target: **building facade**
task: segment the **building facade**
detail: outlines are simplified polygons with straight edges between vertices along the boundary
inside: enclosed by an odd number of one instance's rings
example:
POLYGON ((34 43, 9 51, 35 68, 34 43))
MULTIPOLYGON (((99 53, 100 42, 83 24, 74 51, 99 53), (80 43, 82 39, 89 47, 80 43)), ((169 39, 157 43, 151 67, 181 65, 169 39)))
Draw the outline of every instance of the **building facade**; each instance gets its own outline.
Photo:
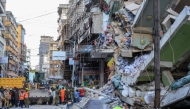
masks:
POLYGON ((26 63, 24 63, 24 64, 26 71, 29 71, 31 68, 31 51, 32 50, 28 49, 26 51, 26 63))
POLYGON ((18 43, 18 38, 17 34, 18 34, 17 28, 17 24, 15 19, 14 16, 11 11, 6 11, 5 14, 6 12, 6 16, 4 21, 5 27, 5 31, 6 47, 6 55, 9 59, 8 66, 8 70, 14 72, 14 73, 18 73, 18 68, 19 64, 18 57, 18 47, 17 49, 18 43))
POLYGON ((17 22, 18 26, 17 28, 18 32, 18 44, 17 48, 18 50, 18 54, 19 68, 19 73, 22 73, 23 74, 25 70, 24 63, 26 63, 26 51, 27 49, 26 45, 24 41, 25 34, 25 30, 22 24, 18 23, 17 22))
MULTIPOLYGON (((65 23, 59 23, 62 27, 58 29, 59 34, 58 41, 60 42, 59 49, 67 52, 67 58, 73 58, 73 59, 80 64, 76 64, 74 69, 75 75, 79 77, 79 82, 85 86, 90 87, 96 87, 97 85, 101 87, 108 81, 114 83, 107 85, 104 90, 106 95, 107 93, 119 96, 121 100, 127 103, 130 108, 153 108, 153 104, 155 92, 155 86, 154 82, 155 77, 161 79, 160 88, 160 94, 162 98, 160 105, 163 107, 177 108, 182 107, 182 105, 189 97, 189 83, 182 80, 189 78, 190 62, 190 47, 188 43, 190 39, 189 35, 190 21, 190 3, 186 0, 166 0, 160 1, 160 13, 158 17, 160 18, 160 30, 159 34, 160 40, 160 69, 161 67, 160 75, 154 75, 153 70, 153 66, 158 66, 153 63, 154 57, 154 42, 153 40, 155 36, 154 25, 154 6, 152 0, 69 0, 69 9, 67 13, 67 18, 65 23), (139 103, 139 99, 142 99, 142 96, 144 100, 139 103), (143 101, 146 105, 141 105, 143 101), (106 91, 108 86, 110 90, 106 91), (76 51, 74 56, 72 53, 76 51), (183 82, 183 85, 178 85, 183 82), (168 86, 170 89, 168 92, 168 86)), ((64 79, 69 79, 71 76, 71 69, 67 74, 68 68, 68 59, 63 64, 65 65, 64 74, 64 79)), ((189 107, 189 104, 184 104, 183 107, 189 107)), ((62 11, 58 11, 59 16, 60 15, 62 11)))
POLYGON ((42 70, 42 68, 44 61, 44 55, 48 53, 49 49, 49 45, 52 40, 53 42, 53 37, 47 36, 41 36, 41 38, 39 48, 39 68, 40 70, 38 71, 42 73, 43 68, 42 70))
MULTIPOLYGON (((5 10, 6 0, 0 0, 0 57, 4 57, 5 56, 6 46, 6 42, 4 34, 5 30, 4 22, 3 21, 4 17, 2 16, 7 16, 5 14, 5 10)), ((0 73, 2 78, 3 77, 5 72, 6 72, 6 65, 5 64, 1 64, 0 69, 0 73)))

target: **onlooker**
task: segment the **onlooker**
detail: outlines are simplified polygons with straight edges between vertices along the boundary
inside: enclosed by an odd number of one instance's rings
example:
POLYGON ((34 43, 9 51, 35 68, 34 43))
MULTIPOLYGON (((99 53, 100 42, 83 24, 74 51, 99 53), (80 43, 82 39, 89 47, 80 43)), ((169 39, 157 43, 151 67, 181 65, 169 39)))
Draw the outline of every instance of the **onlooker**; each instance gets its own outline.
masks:
POLYGON ((53 101, 52 105, 55 105, 56 95, 56 93, 55 88, 51 88, 54 89, 52 91, 53 101))
POLYGON ((9 108, 9 101, 11 98, 10 94, 9 93, 8 86, 6 86, 6 88, 4 92, 5 99, 4 100, 4 106, 5 108, 9 108))
POLYGON ((9 94, 11 95, 11 99, 10 100, 11 106, 14 106, 15 104, 14 99, 15 101, 14 95, 15 97, 15 94, 13 90, 12 89, 11 87, 10 90, 9 94))
POLYGON ((75 97, 75 102, 79 102, 79 99, 80 93, 77 89, 74 93, 75 97))
POLYGON ((80 87, 82 87, 79 91, 80 93, 80 97, 84 97, 85 93, 85 91, 83 87, 83 86, 80 87))
POLYGON ((15 95, 15 106, 18 107, 19 99, 19 89, 15 87, 16 88, 15 95))

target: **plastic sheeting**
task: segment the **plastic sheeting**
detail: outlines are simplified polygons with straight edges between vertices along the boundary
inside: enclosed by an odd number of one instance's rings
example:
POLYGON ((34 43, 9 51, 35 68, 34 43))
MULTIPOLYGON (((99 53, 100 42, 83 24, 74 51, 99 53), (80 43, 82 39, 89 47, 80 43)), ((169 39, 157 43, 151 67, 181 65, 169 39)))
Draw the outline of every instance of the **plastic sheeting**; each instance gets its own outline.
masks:
POLYGON ((171 90, 175 90, 182 87, 186 84, 190 82, 190 75, 186 76, 180 79, 176 82, 174 82, 171 86, 171 90))

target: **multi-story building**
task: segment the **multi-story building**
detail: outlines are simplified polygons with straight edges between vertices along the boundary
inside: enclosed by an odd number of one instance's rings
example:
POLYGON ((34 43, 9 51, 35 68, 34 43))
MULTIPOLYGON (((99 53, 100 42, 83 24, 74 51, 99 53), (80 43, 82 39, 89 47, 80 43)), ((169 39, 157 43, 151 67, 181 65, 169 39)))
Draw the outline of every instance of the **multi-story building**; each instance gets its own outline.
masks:
POLYGON ((48 50, 49 52, 49 44, 51 41, 55 41, 53 39, 53 37, 47 36, 41 36, 41 38, 39 48, 39 68, 40 70, 38 71, 42 73, 42 68, 44 61, 44 55, 47 54, 48 50))
MULTIPOLYGON (((5 56, 6 44, 5 37, 3 33, 4 33, 5 29, 5 27, 3 21, 3 16, 5 16, 5 8, 6 0, 0 0, 0 56, 3 57, 5 56)), ((1 64, 0 68, 0 72, 1 76, 5 76, 3 75, 6 70, 6 64, 1 64)))
MULTIPOLYGON (((152 0, 76 0, 69 0, 69 10, 67 13, 67 19, 60 29, 61 35, 57 38, 60 43, 60 48, 68 53, 67 57, 71 57, 79 61, 79 65, 76 65, 75 74, 79 76, 79 81, 86 86, 91 86, 93 82, 97 82, 97 76, 101 87, 109 79, 111 79, 113 83, 122 83, 119 85, 113 85, 115 86, 113 90, 116 90, 116 95, 120 96, 121 100, 127 103, 132 108, 136 108, 137 105, 153 108, 154 92, 159 90, 155 89, 154 78, 161 81, 160 88, 162 99, 160 103, 161 107, 179 108, 182 103, 186 102, 189 97, 189 81, 185 82, 189 78, 190 62, 190 45, 189 47, 190 34, 189 30, 190 26, 190 2, 187 0, 160 0, 160 11, 159 16, 154 15, 155 7, 152 0), (158 65, 153 63, 155 53, 153 37, 155 38, 155 26, 155 21, 160 21, 160 31, 158 36, 160 40, 160 57, 160 64, 158 65), (154 75, 152 67, 156 66, 162 69, 159 74, 154 75), (138 95, 140 99, 144 97, 144 100, 139 104, 138 95), (74 56, 68 55, 74 51, 77 51, 74 56), (134 93, 134 95, 128 95, 128 90, 134 93), (124 91, 119 89, 115 87, 124 87, 124 91), (168 91, 168 87, 171 87, 171 91, 168 91), (150 95, 153 99, 148 100, 150 95), (161 20, 154 19, 155 16, 161 20), (135 96, 135 92, 140 94, 135 96), (144 102, 146 106, 141 104, 144 102), (75 42, 75 48, 73 46, 75 42), (76 48, 75 50, 71 49, 76 48)), ((66 67, 65 65, 64 74, 64 79, 66 72, 66 67)), ((183 105, 188 107, 189 103, 183 105)), ((105 92, 106 94, 110 93, 105 92)))
POLYGON ((24 63, 25 69, 29 71, 31 68, 31 51, 32 50, 28 49, 26 51, 26 63, 24 63))
POLYGON ((15 19, 14 16, 11 11, 6 11, 5 14, 6 12, 6 16, 4 20, 5 28, 5 34, 4 34, 6 41, 6 56, 8 56, 9 60, 8 70, 16 73, 18 72, 18 64, 19 66, 18 59, 18 47, 17 49, 18 43, 17 28, 17 24, 15 19))
POLYGON ((23 73, 24 72, 24 68, 22 67, 24 67, 24 63, 26 63, 26 50, 27 50, 25 42, 24 44, 25 30, 22 24, 18 23, 17 22, 18 26, 17 28, 18 32, 18 47, 17 45, 18 53, 18 59, 20 67, 19 72, 19 73, 23 73))
POLYGON ((50 43, 50 47, 48 52, 49 60, 49 76, 52 75, 54 76, 59 75, 60 71, 59 73, 59 63, 61 62, 54 60, 52 60, 52 55, 53 51, 58 51, 58 42, 52 41, 50 43))

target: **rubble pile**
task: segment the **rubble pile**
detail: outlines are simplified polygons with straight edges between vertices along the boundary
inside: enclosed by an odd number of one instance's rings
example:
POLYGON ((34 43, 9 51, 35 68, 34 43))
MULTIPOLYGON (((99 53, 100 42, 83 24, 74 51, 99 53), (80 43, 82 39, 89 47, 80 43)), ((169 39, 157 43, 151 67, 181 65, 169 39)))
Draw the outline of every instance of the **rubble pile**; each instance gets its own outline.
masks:
MULTIPOLYGON (((139 85, 139 86, 135 84, 141 72, 141 67, 144 63, 152 49, 152 42, 153 42, 151 34, 152 34, 151 30, 146 29, 139 27, 133 28, 134 20, 143 0, 131 0, 129 1, 125 1, 123 2, 119 1, 110 3, 110 8, 107 7, 105 11, 107 13, 103 13, 103 32, 100 36, 94 43, 97 48, 110 49, 114 49, 114 57, 110 59, 107 65, 109 68, 111 73, 109 77, 110 81, 102 88, 99 90, 103 93, 111 97, 119 97, 121 101, 126 102, 131 109, 149 109, 153 108, 154 94, 154 83, 152 82, 147 84, 139 85), (116 9, 114 8, 116 5, 121 7, 116 9)), ((161 95, 164 96, 168 87, 165 87, 162 85, 161 95)), ((107 98, 103 101, 108 104, 112 104, 112 100, 107 98)), ((95 96, 91 96, 92 98, 96 98, 95 96)), ((117 105, 119 105, 119 100, 117 105)))

